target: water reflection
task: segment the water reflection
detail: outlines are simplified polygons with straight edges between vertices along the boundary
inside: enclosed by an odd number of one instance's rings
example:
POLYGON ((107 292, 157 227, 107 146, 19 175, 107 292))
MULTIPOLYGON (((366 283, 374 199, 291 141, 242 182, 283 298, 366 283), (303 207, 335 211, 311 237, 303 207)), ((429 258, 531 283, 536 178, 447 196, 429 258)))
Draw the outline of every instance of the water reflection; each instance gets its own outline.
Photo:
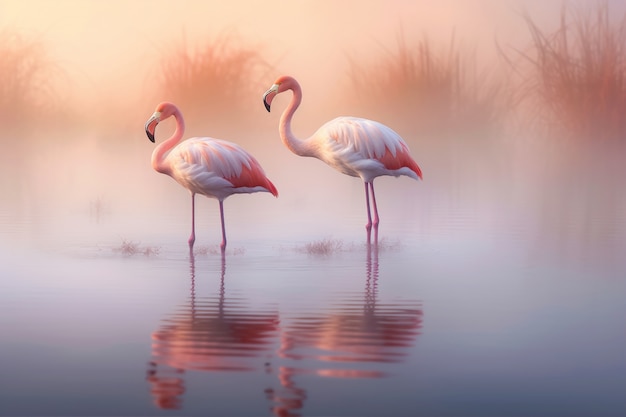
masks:
POLYGON ((256 359, 271 352, 271 344, 276 335, 278 323, 278 313, 274 311, 251 311, 247 306, 247 299, 226 296, 225 283, 226 263, 224 254, 221 258, 220 285, 218 294, 211 297, 197 297, 195 289, 195 255, 190 252, 190 268, 191 284, 189 301, 175 313, 163 321, 159 329, 152 334, 152 357, 147 374, 155 404, 161 409, 180 409, 182 404, 182 397, 185 392, 185 371, 252 371, 258 368, 256 359))
POLYGON ((365 284, 363 293, 346 298, 329 311, 295 317, 286 328, 282 329, 278 355, 288 365, 279 367, 277 371, 280 387, 277 391, 267 390, 268 397, 274 404, 272 411, 278 416, 299 416, 307 396, 306 391, 297 385, 297 376, 302 375, 335 378, 379 378, 387 376, 376 364, 402 362, 409 353, 421 329, 423 312, 420 303, 416 301, 394 301, 382 302, 378 301, 379 249, 377 230, 372 241, 368 238, 367 247, 365 284))

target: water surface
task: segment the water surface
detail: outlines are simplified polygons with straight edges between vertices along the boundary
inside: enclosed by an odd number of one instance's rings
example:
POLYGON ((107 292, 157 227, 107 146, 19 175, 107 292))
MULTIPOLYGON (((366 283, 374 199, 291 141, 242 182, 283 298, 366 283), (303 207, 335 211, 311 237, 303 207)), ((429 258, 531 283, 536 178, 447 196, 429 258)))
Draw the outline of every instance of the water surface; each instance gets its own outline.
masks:
POLYGON ((193 254, 187 249, 189 198, 175 183, 148 170, 135 169, 136 175, 104 181, 105 187, 79 198, 62 192, 66 184, 43 187, 29 179, 11 188, 18 191, 0 205, 0 364, 0 415, 295 415, 554 416, 620 416, 626 414, 626 305, 624 199, 617 187, 598 191, 583 186, 579 194, 548 189, 531 178, 503 187, 480 178, 474 183, 457 179, 423 181, 380 179, 377 193, 382 219, 378 238, 366 239, 361 183, 316 165, 309 166, 319 179, 302 188, 285 181, 277 201, 267 195, 237 196, 226 202, 229 247, 224 257, 218 253, 219 229, 216 202, 202 199, 198 203, 198 241, 193 254), (597 209, 586 202, 593 193, 597 209))

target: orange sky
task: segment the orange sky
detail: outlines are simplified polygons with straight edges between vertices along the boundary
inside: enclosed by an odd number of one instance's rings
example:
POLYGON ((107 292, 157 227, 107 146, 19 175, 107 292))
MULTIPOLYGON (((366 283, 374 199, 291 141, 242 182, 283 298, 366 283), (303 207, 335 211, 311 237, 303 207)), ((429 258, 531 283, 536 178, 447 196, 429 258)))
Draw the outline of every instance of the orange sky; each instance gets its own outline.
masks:
MULTIPOLYGON (((453 32, 464 50, 476 50, 479 65, 485 65, 496 53, 495 40, 501 45, 521 48, 529 42, 529 33, 521 15, 527 11, 541 27, 557 26, 561 1, 529 0, 342 0, 239 0, 235 1, 185 0, 0 0, 0 28, 14 30, 43 39, 52 59, 57 62, 66 75, 59 90, 70 99, 85 99, 89 105, 98 105, 101 97, 125 100, 129 106, 134 105, 133 100, 146 95, 162 55, 185 36, 190 45, 202 44, 201 40, 231 31, 244 41, 259 45, 266 61, 277 69, 261 84, 270 84, 277 76, 288 73, 307 86, 307 100, 322 101, 325 83, 338 83, 348 80, 348 56, 363 62, 387 49, 394 50, 398 33, 403 30, 410 41, 424 34, 439 44, 448 45, 453 32)), ((612 11, 626 11, 626 4, 619 0, 610 0, 612 11)))
POLYGON ((233 31, 247 41, 257 42, 266 52, 266 59, 281 71, 297 75, 302 81, 309 76, 308 84, 345 76, 346 54, 361 57, 373 52, 378 54, 385 45, 393 45, 400 27, 410 36, 425 33, 436 40, 449 41, 452 30, 456 31, 457 39, 471 47, 476 46, 481 57, 493 53, 494 36, 507 43, 517 43, 528 37, 520 13, 527 9, 539 23, 553 21, 560 8, 560 2, 547 2, 543 0, 441 0, 437 2, 414 0, 345 0, 341 1, 321 0, 207 1, 199 0, 173 1, 155 0, 5 0, 0 2, 0 27, 18 30, 44 38, 51 54, 71 76, 73 86, 79 90, 106 91, 111 82, 129 81, 129 85, 143 88, 149 67, 157 61, 162 50, 186 35, 190 41, 200 36, 213 36, 227 30, 233 31))
MULTIPOLYGON (((329 94, 321 86, 347 77, 347 54, 362 58, 378 56, 385 47, 394 48, 398 32, 403 28, 409 40, 424 33, 436 42, 448 42, 454 30, 458 41, 469 48, 475 46, 481 63, 495 53, 494 43, 496 36, 501 45, 523 46, 530 38, 521 14, 526 10, 537 24, 548 29, 557 25, 562 2, 558 0, 248 0, 176 0, 0 0, 0 29, 15 30, 43 38, 51 56, 69 76, 65 85, 75 97, 87 98, 90 105, 99 104, 99 98, 125 100, 128 108, 150 87, 150 74, 166 50, 179 41, 184 33, 190 42, 228 30, 235 31, 244 41, 258 43, 266 54, 265 59, 277 69, 263 84, 267 89, 277 76, 286 73, 296 76, 306 90, 306 103, 299 112, 295 133, 305 137, 332 115, 320 114, 322 106, 307 103, 323 103, 329 94), (310 123, 302 116, 316 112, 310 123)), ((47 204, 56 197, 57 189, 72 190, 72 203, 85 205, 100 198, 126 208, 128 201, 136 201, 136 184, 127 180, 128 176, 159 189, 152 202, 142 195, 144 204, 162 204, 162 195, 174 195, 181 213, 188 213, 186 195, 175 182, 157 176, 148 165, 153 147, 144 136, 143 124, 155 107, 139 108, 133 138, 141 142, 141 155, 131 161, 137 170, 129 175, 130 169, 108 170, 109 162, 99 151, 103 141, 97 132, 89 132, 84 141, 70 152, 63 148, 63 157, 73 161, 57 174, 60 179, 54 189, 38 179, 40 171, 32 170, 33 204, 47 204), (100 166, 88 158, 92 155, 100 155, 100 166)), ((273 135, 256 142, 251 139, 255 132, 224 138, 248 145, 261 161, 281 161, 277 164, 266 164, 269 175, 281 192, 279 203, 269 198, 254 198, 257 208, 266 203, 269 211, 281 206, 291 214, 304 205, 322 209, 323 202, 314 191, 320 183, 337 185, 332 191, 355 202, 354 206, 337 205, 347 212, 362 208, 362 185, 357 181, 334 181, 338 174, 320 163, 292 156, 276 138, 277 111, 266 117, 266 126, 272 126, 273 135), (287 174, 300 169, 298 177, 287 174)), ((438 156, 416 146, 416 159, 430 179, 438 156)), ((29 155, 30 165, 43 167, 47 175, 58 167, 51 156, 40 152, 29 155)), ((149 211, 158 220, 164 213, 141 206, 136 209, 144 224, 150 224, 144 218, 149 211)), ((611 10, 620 18, 626 7, 624 0, 611 0, 611 10)), ((262 87, 256 97, 257 111, 265 113, 261 105, 262 87)), ((232 199, 243 207, 249 200, 232 199)), ((206 134, 220 137, 221 133, 210 130, 206 134)), ((159 134, 166 136, 168 131, 164 125, 159 134)), ((445 173, 446 164, 441 164, 439 174, 445 173)), ((119 109, 106 114, 115 118, 119 109)), ((275 107, 284 109, 285 101, 275 107)))

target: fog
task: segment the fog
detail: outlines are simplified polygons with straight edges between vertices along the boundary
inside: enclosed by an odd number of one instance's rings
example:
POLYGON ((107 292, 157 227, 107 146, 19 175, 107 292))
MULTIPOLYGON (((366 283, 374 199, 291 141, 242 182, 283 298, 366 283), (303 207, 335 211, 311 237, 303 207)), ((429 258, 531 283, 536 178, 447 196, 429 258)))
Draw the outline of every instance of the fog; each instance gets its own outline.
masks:
MULTIPOLYGON (((218 2, 184 1, 174 4, 164 1, 132 1, 85 2, 78 0, 63 0, 53 4, 43 1, 3 1, 0 12, 0 25, 43 37, 52 54, 72 74, 72 90, 94 89, 89 94, 107 91, 109 86, 126 89, 142 85, 147 73, 163 47, 177 41, 183 34, 193 41, 228 31, 236 31, 243 39, 260 45, 268 61, 277 67, 277 73, 288 71, 310 84, 314 80, 316 86, 345 76, 345 53, 365 54, 394 41, 399 29, 404 30, 409 38, 427 33, 439 41, 447 42, 453 29, 471 45, 487 46, 482 53, 491 54, 490 47, 496 37, 519 45, 527 35, 519 14, 526 10, 543 23, 559 15, 560 5, 555 2, 548 4, 540 1, 486 0, 464 2, 449 0, 435 3, 422 1, 367 2, 349 1, 339 3, 328 1, 243 1, 231 6, 218 2)), ((314 88, 309 88, 309 95, 313 97, 314 88)))
MULTIPOLYGON (((626 4, 623 0, 566 2, 539 0, 266 0, 262 1, 64 0, 0 0, 0 335, 0 415, 151 415, 175 408, 180 415, 429 415, 624 415, 625 343, 626 156, 626 4), (388 125, 405 139, 424 179, 380 177, 375 181, 380 227, 367 236, 364 188, 360 179, 343 175, 315 159, 296 156, 280 141, 278 123, 292 93, 276 95, 268 114, 261 97, 280 75, 293 75, 302 86, 303 100, 293 119, 293 133, 303 139, 337 115, 368 117, 388 125), (191 198, 188 190, 150 166, 155 144, 149 141, 144 126, 160 101, 176 102, 186 121, 185 137, 206 136, 237 142, 255 156, 280 194, 233 195, 224 202, 228 248, 222 254, 218 201, 196 196, 196 246, 189 251, 191 198)), ((156 144, 172 136, 176 125, 171 118, 157 125, 156 144)))
MULTIPOLYGON (((453 31, 466 48, 475 48, 485 60, 494 59, 494 41, 520 48, 528 41, 528 31, 520 15, 527 12, 542 26, 549 26, 557 20, 562 6, 557 2, 546 3, 539 0, 475 0, 467 2, 448 0, 435 3, 423 1, 370 1, 365 3, 357 1, 334 2, 330 1, 244 1, 231 6, 219 2, 183 1, 174 4, 166 1, 98 1, 62 0, 53 4, 45 1, 3 1, 0 10, 0 27, 37 37, 43 41, 50 55, 67 73, 67 79, 62 82, 59 94, 71 94, 77 100, 93 99, 97 102, 111 95, 117 105, 123 106, 150 89, 155 66, 164 50, 177 44, 184 36, 192 45, 225 32, 236 32, 244 41, 258 45, 266 60, 275 68, 262 83, 267 84, 278 74, 287 72, 296 76, 306 87, 308 101, 315 104, 324 93, 318 90, 325 85, 332 86, 346 78, 347 55, 359 57, 376 57, 381 51, 394 45, 398 34, 403 32, 408 40, 427 35, 443 45, 448 44, 453 31)), ((624 9, 622 2, 613 1, 613 10, 624 9)))
MULTIPOLYGON (((391 95, 382 103, 364 87, 355 92, 351 63, 357 63, 363 72, 392 53, 401 41, 410 46, 427 37, 433 48, 445 52, 452 42, 490 77, 505 79, 510 71, 498 50, 512 55, 527 49, 531 41, 525 14, 546 31, 557 29, 562 8, 560 3, 537 0, 413 1, 249 1, 232 3, 197 1, 3 1, 0 5, 0 28, 40 44, 47 60, 55 66, 48 79, 54 109, 44 122, 27 112, 2 121, 13 127, 2 134, 2 208, 10 237, 52 246, 66 240, 77 246, 116 242, 123 238, 157 243, 172 231, 185 242, 189 220, 189 195, 180 185, 151 169, 149 161, 153 148, 142 128, 158 102, 173 99, 162 94, 162 65, 177 56, 172 52, 185 43, 191 49, 204 47, 206 41, 224 36, 234 39, 232 47, 247 47, 259 52, 264 66, 250 73, 250 94, 228 101, 229 89, 220 95, 201 98, 211 105, 199 124, 193 116, 188 119, 188 134, 218 137, 242 144, 259 160, 281 193, 277 200, 266 194, 233 197, 226 202, 228 227, 235 239, 245 236, 324 236, 362 229, 364 221, 363 186, 358 180, 340 175, 318 161, 294 156, 281 143, 277 133, 278 117, 289 101, 288 94, 278 97, 268 115, 261 104, 262 94, 280 74, 294 75, 303 86, 304 100, 294 119, 294 133, 305 138, 326 121, 338 115, 365 116, 385 122, 404 137, 425 174, 420 184, 406 178, 377 180, 381 214, 408 224, 415 233, 433 236, 442 233, 454 236, 468 229, 490 236, 506 228, 529 232, 542 242, 547 232, 559 247, 564 240, 591 240, 591 247, 600 241, 617 253, 623 246, 624 199, 613 180, 622 164, 616 153, 545 140, 516 116, 507 118, 501 130, 459 130, 449 133, 424 128, 411 117, 414 108, 391 95), (576 180, 578 163, 600 173, 587 183, 576 180), (586 154, 598 154, 591 162, 586 154)), ((198 228, 207 244, 217 237, 217 203, 202 198, 199 202, 198 228)), ((171 121, 159 125, 157 143, 174 132, 171 121)), ((621 1, 607 2, 614 16, 621 16, 626 8, 621 1)), ((185 115, 194 109, 187 103, 179 103, 185 115)))

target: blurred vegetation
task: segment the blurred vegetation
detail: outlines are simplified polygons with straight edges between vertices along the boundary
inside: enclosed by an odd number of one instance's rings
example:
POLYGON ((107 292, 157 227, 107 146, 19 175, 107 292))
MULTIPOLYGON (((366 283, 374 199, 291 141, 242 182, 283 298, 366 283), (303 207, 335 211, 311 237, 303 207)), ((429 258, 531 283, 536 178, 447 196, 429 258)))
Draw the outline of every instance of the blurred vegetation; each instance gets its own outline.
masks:
POLYGON ((585 250, 597 248, 609 249, 618 239, 619 224, 623 222, 624 205, 623 190, 617 178, 623 178, 625 173, 626 139, 626 15, 614 15, 607 1, 564 3, 556 28, 549 30, 540 27, 532 16, 527 14, 523 16, 530 35, 530 45, 524 50, 500 51, 512 74, 513 97, 524 137, 540 143, 532 161, 539 169, 535 179, 538 189, 543 191, 537 201, 540 224, 537 231, 539 241, 551 237, 562 247, 573 242, 583 242, 585 250))
MULTIPOLYGON (((349 58, 348 72, 351 82, 345 103, 350 113, 373 118, 394 126, 408 126, 411 133, 447 138, 465 142, 499 136, 517 118, 521 135, 535 134, 533 127, 541 129, 546 136, 607 142, 626 139, 626 55, 626 16, 612 16, 608 1, 581 3, 578 8, 564 5, 556 29, 541 28, 529 14, 523 16, 529 32, 529 47, 519 50, 498 48, 507 70, 480 61, 473 50, 458 42, 454 32, 447 43, 438 44, 428 36, 409 39, 401 31, 397 36, 395 45, 380 48, 380 53, 372 59, 349 58)), ((65 76, 40 39, 24 36, 17 32, 0 29, 0 122, 5 130, 34 130, 52 125, 59 115, 72 112, 73 122, 88 125, 78 127, 104 130, 116 124, 124 126, 113 134, 124 140, 128 131, 135 132, 159 101, 168 100, 177 104, 185 116, 189 134, 208 134, 225 137, 234 129, 240 131, 242 126, 264 126, 269 122, 258 99, 270 80, 277 75, 263 58, 260 47, 229 32, 191 44, 184 35, 162 51, 155 68, 156 88, 136 99, 138 110, 123 111, 113 119, 94 110, 87 116, 85 109, 71 108, 59 95, 58 81, 65 76)))
POLYGON ((55 116, 61 111, 60 103, 57 97, 54 85, 62 73, 60 67, 49 56, 42 40, 26 37, 17 32, 5 29, 0 31, 0 97, 0 124, 5 131, 14 132, 22 132, 31 131, 36 128, 54 123, 55 116))
POLYGON ((524 16, 531 38, 531 46, 526 50, 509 53, 501 52, 517 76, 515 100, 524 110, 528 121, 544 130, 548 135, 575 140, 594 141, 626 140, 626 59, 626 15, 619 20, 613 20, 608 3, 602 0, 593 4, 583 3, 577 7, 563 5, 559 27, 552 31, 542 30, 528 14, 524 16))
POLYGON ((384 115, 392 120, 410 121, 419 132, 440 134, 466 132, 482 132, 500 127, 508 107, 505 102, 504 85, 488 72, 479 69, 475 55, 465 53, 452 35, 448 47, 437 47, 432 40, 426 36, 412 44, 407 43, 404 34, 399 34, 395 50, 382 50, 381 55, 371 62, 362 62, 350 58, 350 74, 353 88, 364 111, 384 115))
POLYGON ((263 76, 270 66, 262 59, 261 52, 258 46, 241 42, 232 34, 223 34, 192 48, 184 38, 164 53, 161 60, 158 77, 159 85, 157 92, 160 101, 166 100, 174 102, 182 111, 189 130, 202 130, 204 135, 210 127, 241 129, 241 123, 251 119, 251 115, 260 114, 253 109, 260 108, 259 93, 265 84, 263 76))

